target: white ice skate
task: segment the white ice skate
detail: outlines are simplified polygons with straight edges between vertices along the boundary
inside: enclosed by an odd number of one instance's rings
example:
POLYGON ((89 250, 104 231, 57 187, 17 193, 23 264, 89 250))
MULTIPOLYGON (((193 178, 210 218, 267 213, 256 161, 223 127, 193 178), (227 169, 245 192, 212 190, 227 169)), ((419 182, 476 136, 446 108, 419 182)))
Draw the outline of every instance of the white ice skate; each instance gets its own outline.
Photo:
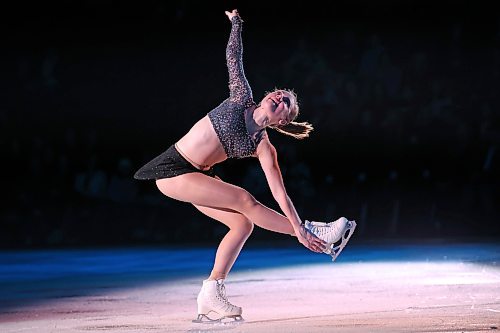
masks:
POLYGON ((318 237, 326 242, 326 247, 323 252, 330 255, 333 262, 347 244, 354 231, 356 226, 356 222, 347 220, 344 216, 335 221, 327 223, 311 221, 305 220, 305 228, 318 237))
POLYGON ((197 298, 198 312, 198 318, 192 321, 195 323, 231 323, 242 322, 243 318, 241 316, 242 312, 242 308, 231 304, 227 299, 225 292, 225 287, 223 278, 218 280, 204 280, 202 288, 197 298), (216 319, 212 319, 207 316, 211 312, 215 312, 219 318, 216 319), (224 321, 228 318, 228 322, 224 321))

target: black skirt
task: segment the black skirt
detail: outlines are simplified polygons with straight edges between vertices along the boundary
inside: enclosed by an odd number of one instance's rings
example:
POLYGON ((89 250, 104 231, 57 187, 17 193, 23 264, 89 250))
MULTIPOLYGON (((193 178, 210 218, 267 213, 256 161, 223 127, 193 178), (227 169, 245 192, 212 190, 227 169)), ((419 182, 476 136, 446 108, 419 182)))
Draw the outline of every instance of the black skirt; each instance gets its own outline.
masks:
POLYGON ((143 166, 134 174, 134 178, 140 180, 156 180, 164 178, 169 178, 188 173, 197 172, 204 174, 211 177, 216 177, 213 168, 203 171, 195 167, 180 154, 176 149, 174 145, 171 145, 167 150, 150 161, 143 166))

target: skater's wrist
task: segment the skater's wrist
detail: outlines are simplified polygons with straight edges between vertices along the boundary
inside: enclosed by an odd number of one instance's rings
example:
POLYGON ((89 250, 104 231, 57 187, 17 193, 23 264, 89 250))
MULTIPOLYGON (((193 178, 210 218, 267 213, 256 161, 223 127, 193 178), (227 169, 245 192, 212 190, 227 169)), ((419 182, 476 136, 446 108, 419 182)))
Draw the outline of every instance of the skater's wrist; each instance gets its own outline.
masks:
POLYGON ((304 225, 300 220, 298 223, 292 223, 293 229, 296 231, 301 229, 304 225))

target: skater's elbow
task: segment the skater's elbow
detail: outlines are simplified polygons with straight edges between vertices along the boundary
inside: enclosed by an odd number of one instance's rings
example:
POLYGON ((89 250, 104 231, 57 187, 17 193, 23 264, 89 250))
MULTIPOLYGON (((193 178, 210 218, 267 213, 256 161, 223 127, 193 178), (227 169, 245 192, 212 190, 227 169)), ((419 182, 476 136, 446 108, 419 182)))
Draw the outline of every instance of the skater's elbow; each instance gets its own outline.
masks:
POLYGON ((287 194, 284 188, 278 188, 276 189, 271 189, 272 194, 277 203, 281 205, 283 203, 287 202, 287 198, 288 198, 287 194))

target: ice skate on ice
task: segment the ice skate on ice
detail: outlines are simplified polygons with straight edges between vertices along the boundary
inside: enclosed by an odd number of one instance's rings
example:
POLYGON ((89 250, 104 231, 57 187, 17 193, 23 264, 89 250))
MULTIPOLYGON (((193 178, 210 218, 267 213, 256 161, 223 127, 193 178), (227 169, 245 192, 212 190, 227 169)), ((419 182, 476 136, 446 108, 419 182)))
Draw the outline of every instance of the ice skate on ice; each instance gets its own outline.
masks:
POLYGON ((229 302, 226 297, 224 281, 222 278, 218 280, 204 280, 202 288, 197 298, 198 312, 198 318, 192 321, 195 323, 219 323, 223 324, 228 323, 236 323, 244 321, 241 316, 242 312, 242 308, 234 305, 229 302), (211 312, 215 312, 218 318, 214 319, 207 316, 211 312))
POLYGON ((304 227, 319 238, 323 240, 327 243, 324 252, 332 257, 332 261, 336 261, 335 260, 346 245, 355 230, 356 222, 347 220, 344 216, 335 221, 327 223, 311 221, 305 220, 304 227))

